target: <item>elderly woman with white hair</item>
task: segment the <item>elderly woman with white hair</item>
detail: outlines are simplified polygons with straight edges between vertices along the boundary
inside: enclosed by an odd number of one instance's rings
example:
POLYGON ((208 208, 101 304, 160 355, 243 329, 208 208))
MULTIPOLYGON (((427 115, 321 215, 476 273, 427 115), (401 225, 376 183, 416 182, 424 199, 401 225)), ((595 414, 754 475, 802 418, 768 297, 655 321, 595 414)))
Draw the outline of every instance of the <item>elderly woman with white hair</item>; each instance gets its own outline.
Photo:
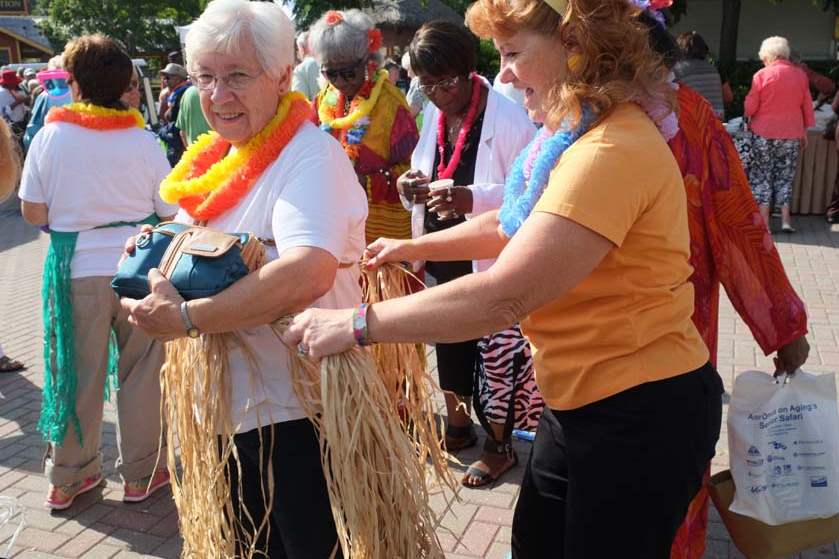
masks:
POLYGON ((266 241, 267 264, 215 296, 185 302, 171 284, 154 269, 150 274, 151 295, 142 300, 122 300, 136 324, 156 338, 165 339, 208 333, 235 332, 244 346, 228 349, 232 424, 237 427, 234 439, 239 465, 228 468, 232 505, 240 542, 256 538, 257 551, 273 558, 328 558, 338 540, 322 469, 317 435, 293 391, 288 350, 268 325, 281 317, 311 306, 338 308, 361 302, 358 261, 363 253, 367 204, 351 164, 338 142, 312 124, 312 106, 300 93, 290 91, 294 54, 294 26, 278 4, 243 0, 214 0, 192 27, 185 41, 186 63, 200 95, 201 107, 214 131, 195 142, 160 188, 163 198, 180 203, 179 222, 201 222, 215 231, 249 231, 266 241), (245 152, 248 161, 237 167, 232 156, 245 152), (273 495, 263 491, 263 482, 273 479, 273 495))
POLYGON ((775 207, 780 206, 782 214, 782 230, 789 233, 796 232, 791 223, 790 204, 799 155, 807 141, 807 129, 815 124, 814 112, 807 77, 803 70, 789 61, 790 48, 786 38, 776 36, 764 39, 759 52, 759 56, 765 67, 754 75, 751 88, 745 100, 745 117, 749 119, 754 138, 752 146, 753 160, 748 169, 751 188, 765 222, 769 227, 770 204, 774 201, 775 207))
POLYGON ((320 126, 340 141, 354 165, 358 179, 368 198, 369 214, 366 229, 367 242, 371 242, 380 237, 411 239, 411 214, 402 206, 396 184, 398 177, 410 167, 411 155, 418 140, 416 123, 402 91, 388 81, 388 72, 380 69, 379 51, 382 40, 381 32, 375 27, 370 17, 358 10, 328 11, 310 29, 309 44, 327 82, 314 101, 320 126))
POLYGON ((321 88, 320 71, 317 61, 312 57, 309 45, 309 31, 304 31, 298 35, 296 40, 297 54, 300 61, 294 69, 292 77, 292 89, 301 92, 310 100, 314 99, 321 88))

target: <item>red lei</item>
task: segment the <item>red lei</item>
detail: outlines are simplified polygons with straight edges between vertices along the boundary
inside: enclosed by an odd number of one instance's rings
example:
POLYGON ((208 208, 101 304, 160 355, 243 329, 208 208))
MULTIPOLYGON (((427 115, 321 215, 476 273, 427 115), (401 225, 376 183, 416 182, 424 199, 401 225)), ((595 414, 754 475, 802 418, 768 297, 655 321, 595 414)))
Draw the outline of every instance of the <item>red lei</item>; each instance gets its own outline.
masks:
POLYGON ((446 116, 441 110, 438 119, 437 144, 439 155, 439 161, 437 169, 437 179, 451 179, 459 164, 466 141, 476 118, 480 104, 481 80, 476 74, 472 74, 472 91, 469 109, 466 117, 461 126, 455 146, 450 161, 446 165, 445 160, 446 116))

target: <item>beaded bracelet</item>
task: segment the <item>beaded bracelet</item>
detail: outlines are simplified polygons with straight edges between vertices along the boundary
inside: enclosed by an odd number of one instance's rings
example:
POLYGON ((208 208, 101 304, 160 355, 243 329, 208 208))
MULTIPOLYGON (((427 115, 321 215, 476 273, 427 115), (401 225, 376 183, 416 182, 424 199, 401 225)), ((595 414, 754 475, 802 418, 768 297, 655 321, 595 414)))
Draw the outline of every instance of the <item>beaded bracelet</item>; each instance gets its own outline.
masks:
POLYGON ((356 341, 360 346, 367 346, 372 344, 369 338, 369 333, 366 316, 367 316, 368 304, 362 304, 354 311, 352 320, 353 334, 356 341))

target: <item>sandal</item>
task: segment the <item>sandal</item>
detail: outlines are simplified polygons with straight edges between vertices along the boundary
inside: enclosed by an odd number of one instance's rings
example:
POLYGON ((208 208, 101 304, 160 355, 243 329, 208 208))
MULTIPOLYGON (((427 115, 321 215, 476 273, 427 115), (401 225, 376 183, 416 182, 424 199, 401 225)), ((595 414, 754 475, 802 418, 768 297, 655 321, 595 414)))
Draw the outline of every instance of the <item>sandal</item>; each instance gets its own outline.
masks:
POLYGON ((508 460, 495 472, 485 470, 476 466, 479 463, 487 464, 482 460, 483 456, 477 461, 468 467, 466 472, 461 482, 465 487, 474 488, 485 486, 494 482, 500 478, 503 474, 515 467, 518 463, 517 456, 512 447, 511 442, 499 443, 491 438, 487 438, 483 447, 484 455, 504 456, 508 460), (471 478, 475 478, 475 482, 466 482, 471 478))
POLYGON ((0 373, 8 373, 20 371, 26 369, 26 366, 22 363, 16 360, 11 359, 5 355, 0 358, 0 373))
POLYGON ((445 437, 445 446, 447 451, 457 451, 469 448, 476 444, 478 438, 473 425, 471 424, 464 426, 447 426, 445 437))

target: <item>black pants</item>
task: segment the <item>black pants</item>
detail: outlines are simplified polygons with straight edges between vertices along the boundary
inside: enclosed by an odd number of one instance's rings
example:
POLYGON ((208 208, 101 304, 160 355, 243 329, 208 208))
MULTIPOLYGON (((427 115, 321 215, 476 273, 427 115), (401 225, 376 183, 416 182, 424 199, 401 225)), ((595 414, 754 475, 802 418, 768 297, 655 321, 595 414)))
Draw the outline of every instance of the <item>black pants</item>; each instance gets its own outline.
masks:
POLYGON ((595 558, 668 559, 674 536, 702 482, 703 474, 713 456, 720 431, 723 389, 720 377, 710 365, 671 379, 644 384, 570 412, 544 409, 514 515, 512 545, 514 559, 588 559, 595 558))
MULTIPOLYGON (((265 509, 262 487, 267 491, 268 473, 260 470, 260 430, 263 438, 261 457, 263 466, 267 468, 269 454, 272 459, 274 482, 273 502, 269 520, 270 534, 267 538, 264 529, 258 539, 257 549, 270 559, 328 559, 338 540, 320 460, 320 451, 316 432, 310 421, 304 419, 284 422, 235 435, 234 440, 241 466, 242 502, 250 517, 240 508, 238 476, 235 463, 231 458, 229 472, 233 506, 243 531, 252 534, 264 519, 265 509), (273 452, 270 446, 273 430, 273 452)), ((339 549, 337 557, 342 557, 339 549)))
MULTIPOLYGON (((477 347, 478 339, 454 343, 441 343, 435 344, 439 382, 442 390, 449 391, 464 397, 468 397, 472 395, 474 375, 478 353, 477 347)), ((439 285, 466 275, 473 272, 471 261, 457 261, 453 262, 426 262, 426 273, 432 276, 439 285)))

